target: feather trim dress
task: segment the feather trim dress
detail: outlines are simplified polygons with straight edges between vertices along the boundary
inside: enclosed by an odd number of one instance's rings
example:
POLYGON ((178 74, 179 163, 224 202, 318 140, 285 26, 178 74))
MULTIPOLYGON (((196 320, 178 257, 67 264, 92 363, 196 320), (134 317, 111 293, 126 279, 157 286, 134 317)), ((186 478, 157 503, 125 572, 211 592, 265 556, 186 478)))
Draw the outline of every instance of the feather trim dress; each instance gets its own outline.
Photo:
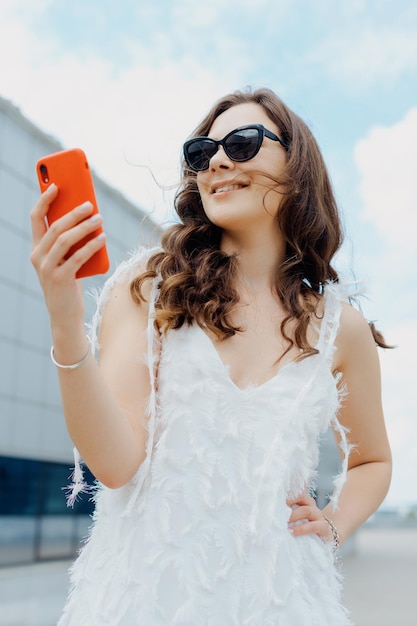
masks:
MULTIPOLYGON (((152 303, 157 295, 156 280, 150 305, 147 358, 153 390, 149 402, 147 421, 148 434, 146 457, 134 478, 120 489, 98 488, 91 534, 71 570, 71 589, 59 626, 347 626, 352 624, 341 602, 341 584, 331 548, 315 535, 293 537, 287 527, 291 511, 285 501, 300 494, 314 479, 319 456, 319 436, 332 424, 341 434, 345 457, 343 472, 336 480, 337 492, 342 487, 349 449, 345 432, 336 418, 342 397, 331 367, 344 290, 331 282, 324 289, 325 312, 318 332, 317 355, 282 366, 278 373, 262 385, 240 389, 233 382, 212 341, 198 325, 185 326, 164 336, 158 366, 158 383, 155 387, 155 341, 152 303)), ((94 344, 101 313, 113 285, 138 273, 152 251, 140 251, 119 267, 102 291, 90 335, 94 344)), ((82 474, 77 470, 75 492, 82 490, 82 474)))

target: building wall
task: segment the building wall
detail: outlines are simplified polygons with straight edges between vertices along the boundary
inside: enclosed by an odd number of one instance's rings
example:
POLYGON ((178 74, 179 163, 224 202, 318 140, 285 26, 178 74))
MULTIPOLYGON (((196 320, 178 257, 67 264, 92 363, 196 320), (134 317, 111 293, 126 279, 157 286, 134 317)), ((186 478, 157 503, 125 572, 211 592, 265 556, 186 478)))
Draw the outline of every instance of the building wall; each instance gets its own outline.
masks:
MULTIPOLYGON (((54 484, 58 489, 58 474, 66 482, 72 460, 72 445, 65 427, 55 369, 49 358, 50 334, 47 314, 39 284, 29 259, 31 244, 29 213, 39 195, 35 165, 39 158, 64 148, 58 142, 33 125, 9 102, 0 98, 0 307, 1 314, 0 335, 0 564, 5 561, 30 560, 52 552, 57 556, 60 551, 42 544, 42 540, 34 527, 41 520, 46 525, 52 515, 65 516, 61 526, 71 526, 65 507, 64 495, 58 491, 62 505, 51 503, 49 485, 54 484), (18 537, 16 522, 19 518, 31 527, 29 534, 37 533, 38 548, 31 546, 22 552, 22 541, 18 537), (21 498, 12 498, 11 489, 18 489, 21 498)), ((99 208, 103 216, 111 262, 110 275, 117 263, 124 259, 127 251, 140 244, 151 245, 156 243, 159 237, 159 229, 146 215, 98 177, 93 175, 99 208)), ((98 286, 105 280, 105 276, 84 280, 85 287, 98 286)), ((94 305, 92 299, 87 300, 87 315, 91 314, 94 305)), ((72 514, 76 517, 85 514, 85 506, 72 514)), ((72 552, 74 541, 67 538, 71 547, 72 552)), ((70 527, 70 534, 76 532, 70 527)))

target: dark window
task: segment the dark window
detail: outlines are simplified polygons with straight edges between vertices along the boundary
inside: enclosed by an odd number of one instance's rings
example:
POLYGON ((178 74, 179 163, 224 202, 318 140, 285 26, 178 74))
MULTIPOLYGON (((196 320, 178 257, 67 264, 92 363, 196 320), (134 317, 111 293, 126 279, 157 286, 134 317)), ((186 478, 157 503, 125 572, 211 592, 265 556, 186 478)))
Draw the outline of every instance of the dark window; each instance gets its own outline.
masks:
MULTIPOLYGON (((53 515, 91 514, 94 507, 88 494, 83 494, 73 508, 66 507, 65 487, 68 483, 71 470, 66 464, 35 460, 0 456, 0 515, 36 516, 53 515)), ((86 481, 92 485, 94 482, 94 478, 87 468, 84 468, 86 481)))

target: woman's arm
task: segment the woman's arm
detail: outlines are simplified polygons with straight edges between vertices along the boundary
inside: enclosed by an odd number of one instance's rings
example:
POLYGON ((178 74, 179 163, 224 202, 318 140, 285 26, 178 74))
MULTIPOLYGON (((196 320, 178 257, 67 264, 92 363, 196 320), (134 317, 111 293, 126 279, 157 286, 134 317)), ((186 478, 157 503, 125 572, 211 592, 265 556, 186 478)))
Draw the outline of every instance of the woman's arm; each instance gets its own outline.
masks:
MULTIPOLYGON (((347 393, 339 413, 339 422, 349 430, 348 437, 349 441, 354 447, 350 454, 346 481, 340 495, 337 510, 329 503, 323 511, 335 524, 342 542, 377 509, 385 497, 389 487, 391 476, 391 455, 384 420, 381 399, 380 369, 377 349, 369 327, 362 315, 349 305, 343 305, 339 334, 337 338, 334 368, 342 374, 341 383, 346 386, 347 393)), ((333 537, 332 532, 313 500, 306 495, 293 503, 300 506, 293 511, 290 522, 305 519, 309 521, 292 529, 294 535, 315 533, 330 541, 333 537)))
MULTIPOLYGON (((150 376, 145 360, 147 352, 147 304, 136 305, 130 296, 128 279, 113 288, 104 312, 100 334, 101 354, 99 367, 92 355, 80 368, 69 370, 57 368, 65 417, 70 435, 81 455, 95 476, 106 485, 114 488, 123 485, 134 475, 145 456, 146 428, 145 407, 150 391, 150 376)), ((91 205, 77 208, 56 222, 47 230, 43 221, 50 203, 58 194, 55 186, 43 194, 31 213, 33 240, 32 262, 38 274, 49 313, 55 359, 64 365, 78 362, 86 352, 88 344, 84 327, 84 306, 80 284, 74 277, 79 267, 104 244, 104 240, 95 238, 66 260, 65 255, 72 245, 97 228, 97 223, 84 219, 92 213, 91 205)))
POLYGON ((336 369, 342 373, 342 383, 346 384, 347 394, 339 414, 340 423, 349 430, 348 437, 350 442, 354 447, 350 455, 346 482, 340 496, 338 509, 334 511, 330 503, 323 512, 332 518, 339 532, 342 541, 371 515, 375 512, 386 496, 390 484, 392 467, 391 454, 384 421, 381 397, 381 377, 377 348, 368 324, 361 314, 349 305, 344 305, 341 320, 340 332, 336 344, 337 349, 336 369))

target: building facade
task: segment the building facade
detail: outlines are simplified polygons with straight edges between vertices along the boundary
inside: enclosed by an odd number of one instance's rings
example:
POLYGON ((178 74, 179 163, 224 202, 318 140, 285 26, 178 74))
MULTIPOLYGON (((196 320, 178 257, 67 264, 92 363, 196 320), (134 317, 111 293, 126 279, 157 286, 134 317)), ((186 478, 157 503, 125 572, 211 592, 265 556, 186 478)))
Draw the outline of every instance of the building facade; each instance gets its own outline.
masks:
MULTIPOLYGON (((9 102, 0 97, 0 303, 1 311, 0 340, 0 565, 50 558, 71 557, 78 547, 80 538, 85 535, 92 505, 86 496, 72 509, 67 509, 62 488, 67 485, 72 464, 72 445, 66 430, 60 400, 56 371, 49 358, 50 334, 47 314, 39 284, 29 259, 31 247, 29 212, 39 196, 35 165, 40 158, 63 149, 59 143, 31 123, 9 102)), ((160 231, 145 213, 129 202, 117 191, 93 174, 98 204, 104 220, 112 272, 116 264, 126 257, 126 252, 139 244, 152 245, 159 240, 160 231)), ((85 288, 102 284, 106 276, 85 279, 85 288)), ((87 298, 87 315, 91 314, 94 303, 87 298)))

